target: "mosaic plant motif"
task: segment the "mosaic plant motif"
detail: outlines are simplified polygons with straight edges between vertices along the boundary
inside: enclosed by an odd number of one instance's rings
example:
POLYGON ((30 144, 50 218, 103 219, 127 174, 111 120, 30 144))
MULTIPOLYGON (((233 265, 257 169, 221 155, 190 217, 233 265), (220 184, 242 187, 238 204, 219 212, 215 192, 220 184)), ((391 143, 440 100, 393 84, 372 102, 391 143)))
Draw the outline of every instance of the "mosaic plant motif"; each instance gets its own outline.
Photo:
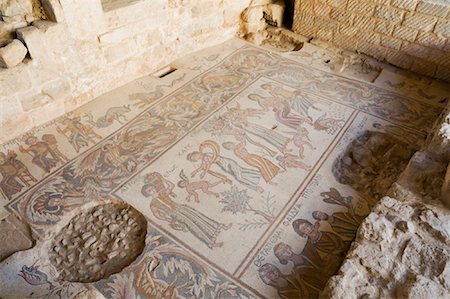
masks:
POLYGON ((110 298, 285 298, 316 297, 330 275, 336 272, 355 234, 356 229, 378 198, 368 198, 336 180, 332 173, 333 162, 360 133, 368 130, 385 132, 415 147, 425 135, 419 128, 429 127, 440 110, 440 106, 407 98, 370 84, 332 75, 251 46, 242 46, 221 60, 215 54, 205 60, 218 63, 195 76, 180 75, 170 83, 151 86, 139 83, 120 103, 114 102, 98 111, 75 112, 4 146, 0 152, 0 187, 8 209, 26 220, 38 236, 55 225, 68 213, 88 202, 97 201, 113 196, 126 201, 148 217, 149 231, 144 252, 137 261, 120 273, 95 284, 96 288, 110 298), (154 272, 149 267, 155 257, 161 262, 154 272), (174 85, 180 87, 168 92, 174 85))

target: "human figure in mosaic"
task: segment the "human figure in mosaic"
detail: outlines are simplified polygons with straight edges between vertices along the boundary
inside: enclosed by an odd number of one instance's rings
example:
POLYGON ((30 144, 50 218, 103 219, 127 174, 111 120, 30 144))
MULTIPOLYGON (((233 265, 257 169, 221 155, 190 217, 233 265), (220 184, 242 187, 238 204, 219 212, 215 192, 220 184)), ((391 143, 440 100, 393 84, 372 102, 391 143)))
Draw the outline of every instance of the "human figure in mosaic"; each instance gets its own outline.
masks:
POLYGON ((193 178, 200 172, 200 178, 204 177, 206 173, 221 179, 226 183, 231 184, 231 181, 225 176, 215 171, 211 170, 212 165, 217 165, 220 169, 234 178, 239 183, 255 191, 263 192, 262 188, 258 186, 261 176, 257 170, 243 167, 238 164, 235 160, 220 155, 220 146, 214 141, 210 140, 206 140, 199 145, 199 150, 191 153, 187 155, 187 159, 192 162, 201 161, 201 165, 190 174, 193 178))
POLYGON ((244 130, 247 134, 252 135, 257 138, 268 143, 274 147, 280 152, 283 152, 289 141, 289 138, 284 136, 276 131, 266 128, 258 124, 248 121, 248 118, 253 117, 260 118, 261 114, 260 110, 250 108, 242 109, 239 103, 236 103, 236 107, 228 108, 227 106, 227 112, 222 115, 222 117, 230 121, 231 124, 236 127, 244 130))
POLYGON ((65 162, 69 160, 68 159, 59 149, 56 138, 53 134, 44 134, 41 139, 42 139, 42 141, 48 144, 49 150, 54 159, 55 159, 61 162, 65 162))
POLYGON ((222 145, 225 149, 232 150, 234 154, 250 166, 256 168, 260 173, 264 180, 268 183, 275 184, 272 180, 278 173, 280 170, 280 168, 269 160, 265 158, 255 154, 249 153, 246 148, 245 140, 241 139, 239 143, 235 144, 231 142, 226 142, 222 145))
POLYGON ((317 149, 313 146, 311 139, 309 137, 309 131, 305 128, 301 126, 299 126, 294 134, 292 139, 292 143, 298 148, 298 156, 302 159, 306 158, 304 154, 305 150, 305 146, 309 147, 312 151, 313 150, 317 149))
POLYGON ((283 99, 279 99, 272 97, 263 97, 257 94, 252 94, 248 95, 249 100, 250 99, 257 102, 263 109, 261 111, 268 112, 270 107, 274 113, 276 121, 292 129, 297 130, 298 126, 307 123, 311 125, 313 124, 311 117, 307 116, 303 116, 292 112, 291 108, 287 100, 283 99))
POLYGON ((17 155, 14 151, 10 150, 6 156, 3 152, 0 152, 0 174, 2 177, 0 184, 1 189, 7 198, 11 198, 15 194, 21 191, 23 187, 22 183, 30 187, 32 183, 37 182, 37 179, 31 174, 26 166, 20 161, 16 159, 17 155))
POLYGON ((220 247, 224 244, 221 242, 217 242, 217 238, 221 231, 229 229, 232 224, 224 225, 210 218, 187 205, 176 203, 172 198, 176 196, 173 192, 174 184, 166 179, 159 173, 155 172, 146 175, 144 179, 145 184, 140 191, 146 197, 151 198, 150 209, 155 217, 168 223, 172 229, 185 232, 189 232, 205 244, 210 248, 220 247))
POLYGON ((324 276, 322 272, 324 265, 320 264, 315 264, 316 261, 311 260, 303 254, 303 251, 299 254, 294 253, 290 245, 283 242, 281 242, 274 246, 274 254, 278 259, 280 263, 284 265, 288 263, 288 262, 292 262, 294 266, 294 272, 301 277, 303 281, 307 283, 313 291, 317 291, 322 290, 325 285, 327 281, 327 276, 324 276))
POLYGON ((302 254, 315 264, 318 265, 322 265, 324 271, 330 274, 335 273, 338 269, 342 260, 343 260, 345 253, 348 249, 349 243, 343 241, 341 237, 332 232, 320 230, 319 231, 320 225, 319 221, 314 224, 304 219, 297 219, 292 224, 294 230, 300 237, 307 238, 307 241, 302 252, 302 254))
POLYGON ((300 276, 293 273, 289 275, 285 275, 274 265, 270 263, 266 263, 258 269, 258 273, 262 281, 266 284, 273 287, 277 290, 278 295, 283 299, 304 298, 308 298, 317 296, 317 290, 313 290, 306 282, 302 280, 300 276))
POLYGON ((309 116, 309 109, 319 110, 321 109, 317 107, 317 103, 304 96, 301 91, 297 90, 292 92, 282 87, 282 86, 269 83, 265 83, 261 85, 264 90, 270 93, 275 99, 287 101, 292 109, 302 116, 307 117, 309 116))
POLYGON ((100 139, 101 141, 102 137, 96 133, 90 125, 84 124, 81 123, 81 118, 76 116, 72 118, 68 117, 63 120, 63 125, 66 127, 62 129, 59 127, 57 127, 57 131, 65 136, 78 154, 81 148, 89 145, 89 143, 95 144, 95 139, 100 139))
POLYGON ((191 182, 187 176, 185 175, 183 170, 181 170, 179 176, 181 179, 177 184, 178 187, 186 189, 188 195, 186 199, 189 203, 192 197, 196 203, 200 202, 198 191, 201 190, 205 194, 213 196, 217 198, 219 197, 219 193, 209 190, 212 188, 224 182, 222 180, 211 183, 207 180, 193 181, 191 182))
POLYGON ((34 136, 30 136, 25 139, 25 143, 29 146, 25 149, 23 146, 19 146, 19 150, 23 153, 29 153, 32 157, 32 162, 39 167, 44 171, 48 173, 50 172, 52 168, 56 166, 58 162, 64 162, 60 161, 58 156, 54 154, 48 143, 44 141, 40 141, 34 136))
POLYGON ((239 127, 234 126, 229 119, 226 119, 222 117, 218 117, 220 118, 213 119, 207 122, 205 126, 205 131, 212 132, 218 134, 222 134, 232 136, 236 139, 240 139, 245 138, 246 141, 266 152, 271 156, 275 156, 277 153, 277 151, 273 150, 267 146, 253 139, 248 136, 248 132, 244 129, 239 127))
POLYGON ((334 188, 330 188, 330 191, 319 194, 323 197, 324 202, 346 207, 347 211, 341 211, 335 212, 330 215, 324 212, 318 211, 314 211, 312 214, 314 219, 318 221, 325 221, 329 223, 334 232, 340 236, 344 242, 352 242, 356 234, 357 229, 365 217, 366 217, 369 210, 368 204, 364 199, 360 199, 355 208, 353 205, 353 197, 349 196, 343 197, 339 191, 334 188))

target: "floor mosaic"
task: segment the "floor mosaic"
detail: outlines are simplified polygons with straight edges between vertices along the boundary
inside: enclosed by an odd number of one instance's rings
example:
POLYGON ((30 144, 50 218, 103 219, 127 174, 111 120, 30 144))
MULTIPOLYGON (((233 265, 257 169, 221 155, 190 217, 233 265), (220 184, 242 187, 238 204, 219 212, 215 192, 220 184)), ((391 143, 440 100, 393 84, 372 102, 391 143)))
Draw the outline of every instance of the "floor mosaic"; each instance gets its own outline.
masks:
MULTIPOLYGON (((417 146, 440 112, 443 103, 389 88, 337 75, 309 65, 299 54, 276 54, 238 40, 233 40, 174 63, 177 71, 163 78, 145 77, 104 95, 83 107, 1 146, 0 158, 1 194, 6 213, 14 213, 29 224, 39 240, 35 248, 15 255, 0 265, 0 284, 9 286, 0 292, 1 298, 65 298, 83 289, 94 288, 108 298, 277 298, 316 297, 326 281, 337 269, 354 236, 358 226, 376 199, 338 182, 332 171, 333 163, 351 141, 365 131, 383 131, 413 146, 417 146), (58 282, 56 270, 46 261, 45 244, 69 217, 85 206, 110 200, 120 200, 129 203, 147 217, 148 224, 145 250, 135 262, 121 272, 99 282, 87 284, 58 282), (161 264, 152 272, 149 265, 156 256, 161 264)), ((434 99, 449 91, 441 88, 434 99)))

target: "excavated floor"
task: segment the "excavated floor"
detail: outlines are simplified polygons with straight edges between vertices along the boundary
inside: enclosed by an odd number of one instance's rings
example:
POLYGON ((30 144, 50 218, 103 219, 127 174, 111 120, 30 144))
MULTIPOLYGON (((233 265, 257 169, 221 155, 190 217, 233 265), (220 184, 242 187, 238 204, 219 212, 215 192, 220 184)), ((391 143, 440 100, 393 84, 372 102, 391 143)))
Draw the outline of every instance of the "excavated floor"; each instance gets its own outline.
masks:
POLYGON ((177 70, 161 77, 147 76, 104 95, 84 106, 1 146, 1 194, 4 207, 3 216, 13 213, 30 225, 37 240, 35 248, 14 254, 0 264, 0 298, 68 298, 84 290, 95 290, 109 298, 296 298, 317 296, 329 277, 336 272, 361 222, 382 193, 393 181, 426 136, 426 132, 440 112, 449 93, 448 87, 418 78, 409 78, 386 69, 379 72, 363 69, 337 73, 330 68, 335 61, 318 48, 308 44, 298 52, 277 54, 238 40, 233 40, 177 61, 171 67, 177 70))

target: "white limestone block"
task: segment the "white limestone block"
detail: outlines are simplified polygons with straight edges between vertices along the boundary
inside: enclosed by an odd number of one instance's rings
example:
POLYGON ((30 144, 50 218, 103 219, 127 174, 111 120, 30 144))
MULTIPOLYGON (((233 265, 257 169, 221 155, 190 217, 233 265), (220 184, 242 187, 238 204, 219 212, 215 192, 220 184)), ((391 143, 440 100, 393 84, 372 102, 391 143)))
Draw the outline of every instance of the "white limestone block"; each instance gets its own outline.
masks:
POLYGON ((4 17, 24 16, 28 14, 31 14, 33 9, 32 2, 31 0, 4 0, 0 1, 0 14, 4 17))
POLYGON ((17 65, 22 62, 25 57, 27 53, 27 48, 23 45, 21 41, 14 39, 12 42, 1 48, 0 49, 0 67, 7 68, 11 68, 17 65))
POLYGON ((27 47, 29 52, 32 59, 37 59, 42 60, 48 56, 48 52, 46 47, 45 38, 44 34, 40 30, 33 26, 27 26, 29 27, 20 28, 16 30, 17 38, 23 42, 27 47))

